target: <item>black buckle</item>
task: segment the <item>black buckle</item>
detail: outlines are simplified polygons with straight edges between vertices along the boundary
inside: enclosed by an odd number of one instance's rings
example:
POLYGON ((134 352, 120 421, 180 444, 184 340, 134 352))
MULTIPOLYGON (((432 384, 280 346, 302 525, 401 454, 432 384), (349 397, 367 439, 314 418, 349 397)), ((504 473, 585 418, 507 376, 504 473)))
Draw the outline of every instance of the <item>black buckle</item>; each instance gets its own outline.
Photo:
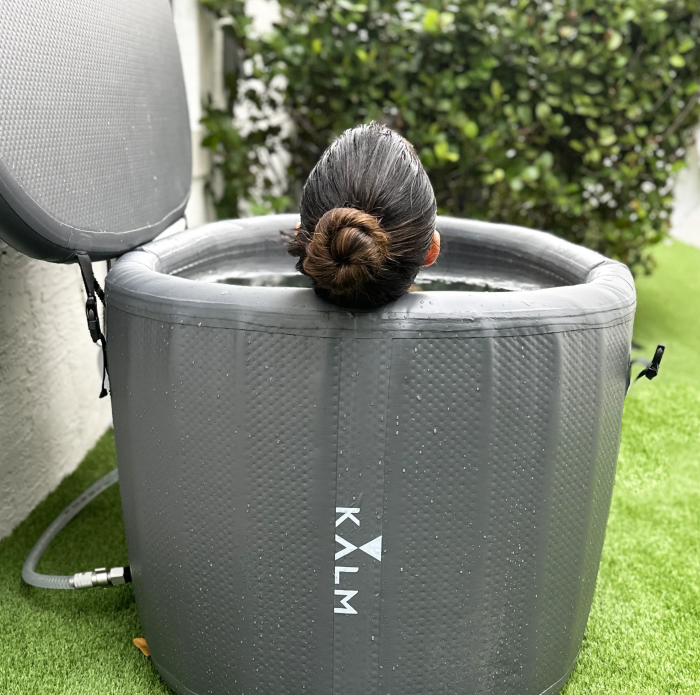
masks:
POLYGON ((88 297, 86 301, 86 315, 88 327, 93 342, 96 343, 100 340, 101 334, 97 303, 95 297, 88 297))
POLYGON ((640 372, 632 383, 636 383, 640 378, 645 377, 650 380, 654 379, 658 375, 661 361, 665 351, 665 344, 659 344, 656 349, 654 356, 650 362, 642 358, 637 358, 629 361, 629 368, 627 380, 627 389, 628 391, 631 385, 631 372, 633 364, 640 364, 644 365, 644 369, 640 372))
POLYGON ((656 349, 654 356, 650 364, 642 373, 646 378, 650 380, 654 378, 658 375, 660 364, 665 351, 665 344, 659 344, 656 349))
POLYGON ((85 252, 78 252, 76 256, 81 272, 87 296, 85 308, 88 327, 93 343, 101 343, 103 358, 103 371, 102 386, 100 394, 100 399, 108 395, 106 385, 108 374, 107 354, 105 337, 101 329, 97 303, 96 292, 104 304, 104 294, 101 289, 94 276, 90 257, 85 252))

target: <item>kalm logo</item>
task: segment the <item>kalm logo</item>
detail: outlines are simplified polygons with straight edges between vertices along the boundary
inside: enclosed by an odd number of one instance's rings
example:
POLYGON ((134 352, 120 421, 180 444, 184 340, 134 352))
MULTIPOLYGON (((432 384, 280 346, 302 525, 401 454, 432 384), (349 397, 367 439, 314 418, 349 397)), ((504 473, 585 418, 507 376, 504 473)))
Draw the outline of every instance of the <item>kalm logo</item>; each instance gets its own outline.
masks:
MULTIPOLYGON (((349 542, 336 533, 335 541, 343 547, 335 553, 335 562, 358 550, 362 551, 381 563, 382 539, 381 535, 359 547, 349 542)), ((334 608, 334 612, 338 614, 354 615, 358 612, 349 602, 358 594, 358 590, 335 588, 335 597, 342 597, 340 601, 341 605, 334 608)), ((361 512, 361 508, 348 508, 338 507, 335 514, 339 515, 335 524, 337 530, 344 522, 351 522, 360 528, 360 520, 357 515, 361 512)), ((335 564, 335 584, 337 588, 344 581, 348 583, 352 581, 352 577, 343 577, 344 574, 351 575, 359 572, 359 566, 343 566, 335 564)))

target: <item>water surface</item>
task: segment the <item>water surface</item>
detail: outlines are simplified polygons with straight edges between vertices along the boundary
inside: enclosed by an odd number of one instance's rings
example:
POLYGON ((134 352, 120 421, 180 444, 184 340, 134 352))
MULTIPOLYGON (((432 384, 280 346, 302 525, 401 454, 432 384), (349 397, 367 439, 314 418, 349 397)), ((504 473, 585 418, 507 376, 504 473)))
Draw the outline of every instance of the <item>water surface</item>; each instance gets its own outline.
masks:
MULTIPOLYGON (((493 282, 479 281, 475 279, 470 279, 444 276, 444 277, 427 276, 423 277, 419 275, 409 291, 455 291, 484 292, 493 291, 497 292, 512 291, 529 288, 524 286, 519 287, 510 282, 508 287, 493 282)), ((291 274, 261 274, 229 276, 218 279, 217 282, 226 284, 259 287, 292 287, 311 288, 311 279, 299 273, 291 274)))

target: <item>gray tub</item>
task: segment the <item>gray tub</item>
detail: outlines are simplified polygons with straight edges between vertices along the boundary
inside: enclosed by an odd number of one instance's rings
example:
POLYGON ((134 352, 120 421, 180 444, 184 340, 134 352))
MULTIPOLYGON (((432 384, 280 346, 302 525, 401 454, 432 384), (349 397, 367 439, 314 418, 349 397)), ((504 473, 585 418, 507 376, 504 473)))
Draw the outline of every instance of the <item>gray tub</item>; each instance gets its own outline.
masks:
POLYGON ((127 540, 140 618, 157 669, 178 693, 397 695, 455 694, 532 695, 558 692, 575 663, 591 604, 613 486, 635 303, 634 285, 626 267, 544 233, 450 218, 438 219, 445 250, 436 268, 440 274, 529 284, 537 289, 511 293, 416 292, 376 312, 354 314, 322 302, 308 289, 238 287, 208 282, 230 269, 288 271, 293 264, 279 240, 279 229, 291 229, 296 217, 280 216, 217 223, 151 243, 121 258, 107 277, 108 339, 115 431, 127 540))

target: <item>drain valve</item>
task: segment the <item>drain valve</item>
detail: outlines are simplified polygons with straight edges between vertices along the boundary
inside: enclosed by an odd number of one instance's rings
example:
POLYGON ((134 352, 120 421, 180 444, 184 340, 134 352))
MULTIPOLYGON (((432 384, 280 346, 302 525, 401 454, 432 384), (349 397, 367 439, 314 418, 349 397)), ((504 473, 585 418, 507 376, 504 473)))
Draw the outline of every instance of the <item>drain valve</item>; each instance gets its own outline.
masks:
POLYGON ((73 588, 77 589, 90 588, 100 586, 112 586, 125 584, 131 582, 131 575, 129 567, 116 567, 108 570, 105 568, 98 568, 90 572, 77 573, 71 577, 70 582, 73 588))

